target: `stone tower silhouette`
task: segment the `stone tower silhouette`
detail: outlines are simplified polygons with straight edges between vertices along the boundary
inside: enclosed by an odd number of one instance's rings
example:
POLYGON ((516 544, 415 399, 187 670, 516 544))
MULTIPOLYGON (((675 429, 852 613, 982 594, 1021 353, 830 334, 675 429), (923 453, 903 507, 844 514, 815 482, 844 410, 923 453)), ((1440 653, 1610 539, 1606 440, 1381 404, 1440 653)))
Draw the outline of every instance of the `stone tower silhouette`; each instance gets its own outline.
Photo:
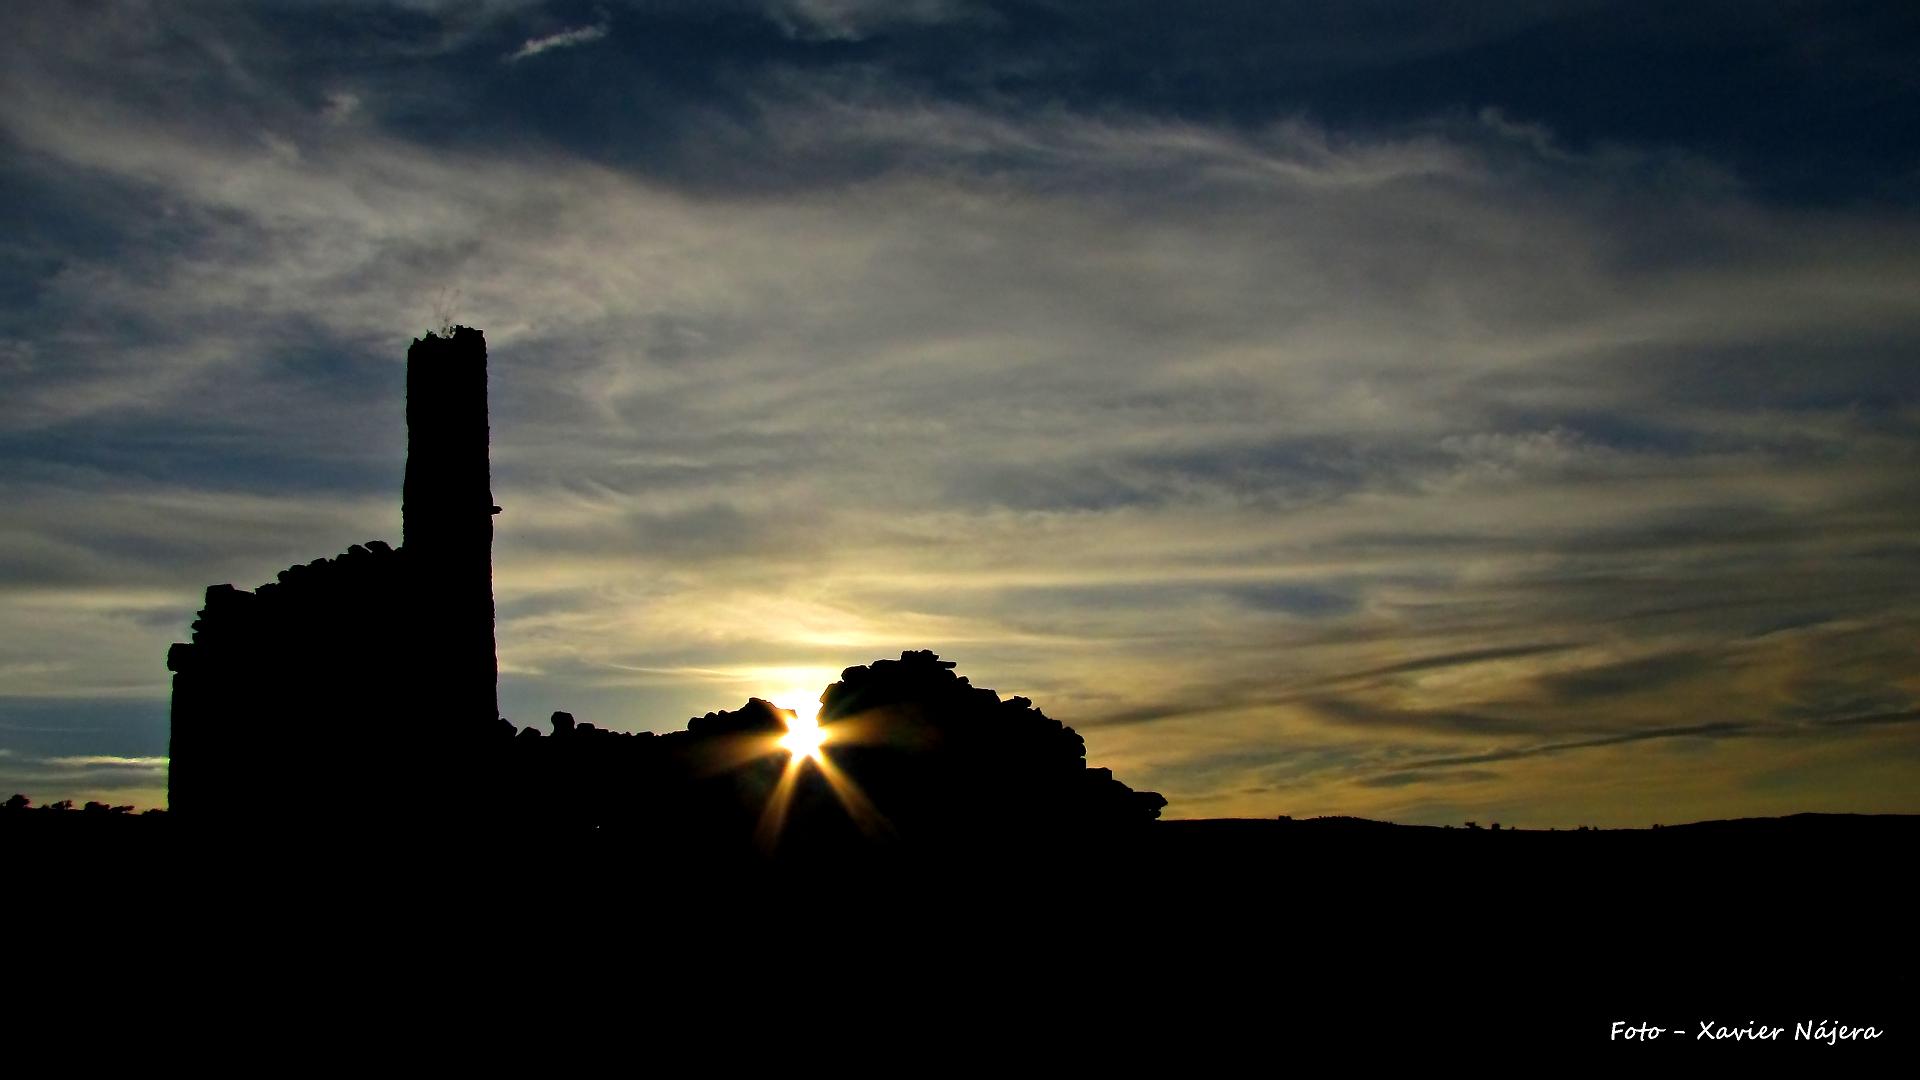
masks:
POLYGON ((493 503, 490 485, 487 352, 482 332, 457 326, 447 338, 430 333, 410 345, 407 364, 408 453, 403 492, 403 544, 414 580, 415 601, 427 623, 420 646, 423 678, 442 687, 443 716, 459 726, 498 718, 495 612, 491 583, 492 516, 501 510, 493 503))
POLYGON ((243 829, 269 807, 278 820, 342 820, 393 803, 342 801, 342 792, 426 807, 460 781, 465 754, 513 731, 499 716, 491 570, 492 521, 486 347, 481 332, 465 327, 413 341, 407 354, 408 453, 403 492, 404 542, 398 550, 376 540, 351 546, 344 554, 290 567, 251 593, 228 584, 209 586, 190 643, 173 644, 166 659, 173 678, 169 776, 169 807, 198 822, 243 829))

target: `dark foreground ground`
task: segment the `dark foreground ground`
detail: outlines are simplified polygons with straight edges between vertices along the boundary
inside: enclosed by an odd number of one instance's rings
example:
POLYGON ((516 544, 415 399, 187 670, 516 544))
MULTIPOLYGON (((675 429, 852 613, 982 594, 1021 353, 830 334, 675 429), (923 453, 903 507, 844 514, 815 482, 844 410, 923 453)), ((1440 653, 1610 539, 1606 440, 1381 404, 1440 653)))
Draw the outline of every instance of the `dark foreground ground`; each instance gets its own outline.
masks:
POLYGON ((195 842, 160 817, 0 828, 9 866, 10 983, 47 1014, 47 1033, 76 1018, 102 1031, 93 1052, 163 1044, 201 1064, 278 1068, 297 1061, 444 1068, 467 1062, 572 1070, 612 1048, 633 1068, 683 1061, 676 1074, 788 1060, 835 1071, 905 1073, 1062 1068, 1242 1075, 1403 1062, 1555 1066, 1596 1057, 1632 1069, 1720 1059, 1820 1068, 1914 1060, 1920 1042, 1912 874, 1920 817, 1806 815, 1642 830, 1562 832, 1440 830, 1350 820, 1162 822, 1126 839, 1012 857, 1003 851, 746 865, 652 855, 612 836, 518 834, 464 837, 431 826, 383 837, 379 844, 320 839, 195 842), (1795 1038, 1799 1024, 1880 1030, 1878 1039, 1795 1038), (1730 1031, 1784 1029, 1773 1040, 1703 1040, 1701 1022, 1730 1031), (1666 1030, 1657 1039, 1627 1041, 1614 1023, 1666 1030))

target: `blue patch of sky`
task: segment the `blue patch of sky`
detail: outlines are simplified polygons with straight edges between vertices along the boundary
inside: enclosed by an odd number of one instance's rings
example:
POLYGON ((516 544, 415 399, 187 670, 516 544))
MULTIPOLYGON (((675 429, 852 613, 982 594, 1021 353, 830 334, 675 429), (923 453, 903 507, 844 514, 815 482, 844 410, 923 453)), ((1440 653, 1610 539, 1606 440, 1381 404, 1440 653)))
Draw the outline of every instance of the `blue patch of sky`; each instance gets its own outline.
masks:
MULTIPOLYGON (((1685 147, 1731 165, 1764 197, 1818 203, 1920 197, 1919 83, 1907 63, 1920 41, 1920 10, 1908 4, 1843 2, 1768 6, 1722 3, 1513 4, 1463 11, 1451 5, 1326 3, 1226 3, 1195 12, 1144 2, 1075 6, 1020 2, 980 5, 991 17, 920 25, 891 25, 862 40, 806 40, 785 34, 771 18, 736 5, 669 6, 643 11, 560 4, 495 26, 452 54, 406 58, 404 69, 355 70, 349 58, 300 75, 314 90, 343 75, 389 85, 377 108, 388 129, 428 145, 514 141, 553 146, 691 186, 743 187, 842 182, 889 167, 880 150, 820 157, 772 155, 759 101, 787 77, 821 77, 898 100, 948 101, 1019 116, 1054 105, 1097 114, 1142 114, 1248 128, 1303 114, 1352 132, 1400 127, 1491 108, 1546 127, 1575 152, 1616 144, 1685 147), (604 22, 607 38, 509 63, 502 60, 530 38, 604 22)), ((291 12, 280 30, 310 40, 365 41, 358 15, 320 9, 291 12)), ((389 33, 423 40, 435 33, 430 20, 388 12, 389 33)))
POLYGON ((1359 594, 1352 590, 1321 585, 1290 583, 1270 583, 1245 586, 1229 590, 1228 595, 1250 608, 1305 618, 1330 618, 1350 614, 1360 609, 1359 594))
POLYGON ((165 697, 134 699, 64 699, 0 697, 0 747, 24 757, 99 755, 138 756, 165 756, 170 735, 169 704, 165 697))
POLYGON ((402 469, 388 459, 403 453, 399 442, 363 458, 317 458, 309 448, 277 446, 259 440, 258 433, 236 425, 225 429, 205 421, 177 421, 155 415, 116 425, 92 423, 0 435, 0 459, 6 460, 12 479, 44 483, 72 482, 80 474, 94 471, 116 477, 122 487, 176 484, 211 491, 348 495, 398 490, 402 469))

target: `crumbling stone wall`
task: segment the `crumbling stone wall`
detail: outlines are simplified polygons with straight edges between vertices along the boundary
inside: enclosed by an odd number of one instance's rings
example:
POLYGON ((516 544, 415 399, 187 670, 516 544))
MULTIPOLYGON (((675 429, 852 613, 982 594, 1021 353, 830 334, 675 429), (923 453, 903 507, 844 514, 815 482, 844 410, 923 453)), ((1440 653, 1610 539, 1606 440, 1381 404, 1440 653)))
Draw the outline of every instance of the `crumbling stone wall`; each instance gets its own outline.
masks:
POLYGON ((1043 847, 1132 828, 1155 818, 1166 801, 1087 766, 1082 736, 1021 699, 973 686, 930 651, 847 669, 823 695, 822 721, 834 729, 826 761, 789 764, 777 741, 792 716, 757 698, 736 712, 709 713, 668 736, 624 735, 553 714, 553 738, 515 729, 499 716, 491 567, 492 526, 485 342, 479 331, 461 328, 415 341, 408 352, 408 449, 401 548, 370 540, 339 556, 292 567, 253 591, 212 585, 188 643, 174 644, 167 659, 174 676, 170 801, 184 821, 243 830, 256 823, 377 824, 390 839, 412 827, 525 825, 575 834, 614 833, 707 857, 767 842, 766 809, 776 797, 787 800, 781 844, 811 852, 908 839, 940 851, 948 841, 1043 847))
POLYGON ((196 818, 347 812, 353 806, 439 799, 457 780, 459 752, 512 733, 498 713, 491 556, 493 506, 489 478, 485 343, 480 331, 460 327, 444 338, 431 333, 413 343, 408 355, 409 453, 403 497, 405 544, 397 550, 378 540, 354 546, 341 556, 291 567, 251 593, 228 584, 209 587, 190 643, 175 644, 167 659, 174 676, 168 799, 172 810, 196 818))
POLYGON ((174 675, 169 781, 170 809, 187 816, 279 812, 280 808, 352 798, 356 782, 342 764, 370 757, 366 744, 384 721, 404 721, 402 697, 414 696, 404 657, 413 629, 408 615, 406 559, 387 545, 375 540, 333 559, 321 559, 280 572, 276 581, 251 592, 226 584, 209 587, 190 642, 172 645, 167 662, 174 675))

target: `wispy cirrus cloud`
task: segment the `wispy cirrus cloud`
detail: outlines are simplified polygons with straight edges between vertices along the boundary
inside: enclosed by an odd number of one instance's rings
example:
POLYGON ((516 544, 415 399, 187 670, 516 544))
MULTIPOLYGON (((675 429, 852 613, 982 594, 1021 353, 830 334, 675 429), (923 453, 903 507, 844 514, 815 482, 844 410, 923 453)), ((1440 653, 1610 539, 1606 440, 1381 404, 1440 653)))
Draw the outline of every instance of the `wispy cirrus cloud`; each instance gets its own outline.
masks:
MULTIPOLYGON (((1813 207, 1763 198, 1711 154, 1657 142, 1579 140, 1514 112, 1440 108, 1403 123, 1339 123, 1297 109, 1247 120, 1077 96, 1080 58, 1031 70, 1063 90, 1042 108, 1010 108, 884 63, 825 64, 830 36, 739 31, 779 58, 736 56, 724 96, 694 104, 667 84, 623 87, 646 124, 593 99, 571 102, 588 127, 513 113, 528 65, 491 62, 537 45, 717 48, 685 24, 618 11, 622 32, 511 4, 481 20, 366 44, 358 68, 335 70, 260 22, 210 13, 185 35, 134 16, 77 27, 25 20, 0 99, 11 181, 45 212, 7 248, 0 442, 11 514, 0 530, 0 701, 29 728, 79 724, 71 704, 145 701, 147 742, 34 757, 143 756, 165 741, 165 644, 183 635, 204 584, 267 581, 278 568, 398 531, 402 352, 450 292, 492 345, 502 696, 520 723, 562 707, 611 726, 662 729, 743 696, 745 672, 831 671, 915 646, 938 648, 982 684, 1025 695, 1087 733, 1092 757, 1188 813, 1354 812, 1414 819, 1591 820, 1579 799, 1637 821, 1624 776, 1656 776, 1670 802, 1711 810, 1754 800, 1786 752, 1866 775, 1910 750, 1910 725, 1845 720, 1903 713, 1920 695, 1901 650, 1920 624, 1914 534, 1916 221, 1882 202, 1813 207), (107 93, 130 64, 150 93, 107 93), (1713 770, 1674 765, 1685 754, 1723 755, 1713 770), (499 113, 458 112, 494 94, 499 113)), ((1839 790, 1818 769, 1780 800, 1839 790)), ((925 33, 965 33, 966 20, 926 20, 925 33)))
POLYGON ((604 22, 599 24, 579 27, 528 39, 517 49, 503 58, 506 62, 515 63, 555 50, 588 44, 605 38, 610 31, 610 26, 604 22))
POLYGON ((139 769, 164 769, 170 760, 165 757, 132 757, 113 755, 81 755, 49 758, 46 763, 57 767, 86 768, 101 767, 139 769))
POLYGON ((763 5, 766 16, 784 33, 797 38, 814 41, 853 42, 895 29, 958 23, 991 24, 995 21, 991 7, 966 0, 774 0, 763 5))

